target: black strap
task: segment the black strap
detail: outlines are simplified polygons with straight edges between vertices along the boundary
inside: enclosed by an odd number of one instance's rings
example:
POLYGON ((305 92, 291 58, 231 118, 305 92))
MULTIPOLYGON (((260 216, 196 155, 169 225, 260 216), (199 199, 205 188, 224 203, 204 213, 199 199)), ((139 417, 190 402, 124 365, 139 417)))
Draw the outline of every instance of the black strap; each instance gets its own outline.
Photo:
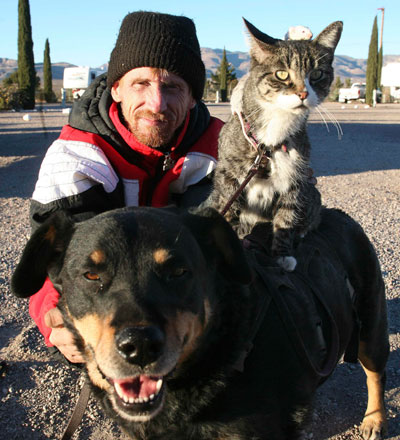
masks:
POLYGON ((252 284, 252 289, 256 292, 257 296, 257 304, 255 308, 256 314, 252 321, 252 325, 250 329, 244 346, 235 362, 231 366, 233 370, 238 372, 243 373, 245 368, 244 363, 247 358, 252 350, 254 346, 253 342, 257 335, 265 316, 271 301, 271 296, 267 294, 263 281, 258 282, 258 278, 255 278, 252 284))
POLYGON ((82 420, 91 392, 91 387, 90 382, 88 378, 86 378, 74 410, 69 422, 60 440, 68 440, 72 438, 72 436, 80 424, 82 420))
POLYGON ((296 276, 309 286, 315 296, 324 308, 330 322, 332 337, 331 347, 328 353, 328 358, 322 368, 316 365, 311 358, 305 346, 303 339, 279 290, 277 287, 282 280, 282 272, 275 274, 273 269, 266 271, 266 268, 256 263, 253 267, 264 282, 267 291, 268 291, 277 307, 288 333, 291 337, 295 348, 300 358, 304 360, 315 374, 322 378, 329 376, 332 372, 336 365, 339 351, 339 336, 337 327, 333 317, 316 287, 310 278, 296 272, 296 276))

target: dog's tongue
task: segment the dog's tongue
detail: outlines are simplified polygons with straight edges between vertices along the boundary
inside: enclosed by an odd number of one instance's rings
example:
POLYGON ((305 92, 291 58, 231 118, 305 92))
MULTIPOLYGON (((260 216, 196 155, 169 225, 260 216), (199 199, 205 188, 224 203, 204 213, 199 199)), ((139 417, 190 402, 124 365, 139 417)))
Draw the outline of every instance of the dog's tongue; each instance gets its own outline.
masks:
POLYGON ((118 380, 114 380, 114 385, 116 390, 118 394, 122 398, 132 398, 136 399, 141 398, 148 398, 152 395, 155 395, 159 390, 159 384, 158 386, 159 379, 143 375, 137 376, 139 377, 118 380))

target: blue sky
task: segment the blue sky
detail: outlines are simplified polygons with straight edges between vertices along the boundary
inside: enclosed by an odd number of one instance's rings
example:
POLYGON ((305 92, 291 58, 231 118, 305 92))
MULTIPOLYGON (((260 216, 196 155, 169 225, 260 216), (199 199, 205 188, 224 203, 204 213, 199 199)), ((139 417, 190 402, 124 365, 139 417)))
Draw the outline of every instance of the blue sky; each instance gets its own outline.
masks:
MULTIPOLYGON (((104 2, 97 0, 30 0, 30 4, 35 62, 42 62, 46 37, 50 43, 51 62, 69 62, 73 64, 96 67, 108 61, 110 53, 115 43, 121 22, 126 13, 138 10, 149 10, 188 16, 193 19, 196 25, 201 47, 224 48, 230 51, 248 51, 248 46, 241 17, 244 17, 265 33, 277 38, 283 38, 289 26, 300 25, 308 26, 316 36, 321 30, 333 21, 340 20, 344 21, 344 32, 335 54, 346 55, 356 58, 367 58, 369 44, 374 17, 378 14, 378 25, 380 30, 382 13, 377 10, 380 6, 385 8, 383 43, 384 54, 400 55, 400 0, 311 0, 287 0, 283 1, 269 0, 230 0, 195 0, 149 0, 140 2, 132 0, 117 0, 104 2)), ((0 31, 0 57, 17 59, 18 0, 1 0, 0 31)))

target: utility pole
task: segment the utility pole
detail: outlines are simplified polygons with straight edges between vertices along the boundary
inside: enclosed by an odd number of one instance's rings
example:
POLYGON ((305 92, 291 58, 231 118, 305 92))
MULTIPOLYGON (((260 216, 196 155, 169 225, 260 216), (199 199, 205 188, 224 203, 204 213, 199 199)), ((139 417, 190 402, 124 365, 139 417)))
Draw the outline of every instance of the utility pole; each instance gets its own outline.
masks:
POLYGON ((380 40, 380 49, 382 49, 383 35, 384 18, 384 14, 385 8, 378 8, 378 10, 382 11, 382 19, 381 23, 380 40))
POLYGON ((380 47, 378 54, 377 76, 377 87, 380 88, 382 87, 381 80, 383 61, 383 36, 384 18, 384 14, 385 8, 378 8, 382 13, 382 17, 380 33, 380 43, 379 47, 380 47))

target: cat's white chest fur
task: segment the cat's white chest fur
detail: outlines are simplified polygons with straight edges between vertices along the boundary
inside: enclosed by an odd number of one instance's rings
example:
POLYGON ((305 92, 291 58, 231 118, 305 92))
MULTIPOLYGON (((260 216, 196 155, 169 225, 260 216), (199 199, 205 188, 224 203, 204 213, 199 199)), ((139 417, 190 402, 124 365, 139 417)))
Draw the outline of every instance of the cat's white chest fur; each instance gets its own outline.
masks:
POLYGON ((255 208, 259 207, 263 210, 270 205, 275 193, 286 193, 294 182, 298 181, 299 177, 298 172, 302 159, 296 149, 288 147, 287 151, 280 149, 274 151, 270 160, 271 169, 271 173, 268 179, 254 177, 249 183, 246 190, 247 194, 247 201, 250 208, 255 208))

